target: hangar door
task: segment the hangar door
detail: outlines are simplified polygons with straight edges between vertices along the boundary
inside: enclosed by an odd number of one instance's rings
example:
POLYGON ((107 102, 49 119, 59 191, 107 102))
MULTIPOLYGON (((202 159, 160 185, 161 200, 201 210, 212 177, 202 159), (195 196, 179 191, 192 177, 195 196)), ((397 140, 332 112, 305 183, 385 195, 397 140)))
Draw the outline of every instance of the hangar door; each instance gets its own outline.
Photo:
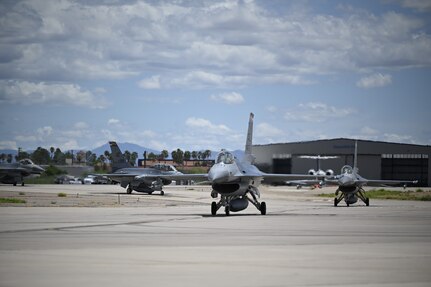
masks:
POLYGON ((290 158, 274 158, 273 161, 273 173, 282 174, 289 174, 291 173, 292 165, 292 159, 290 158))
POLYGON ((382 176, 380 177, 384 180, 418 180, 418 186, 428 186, 428 156, 419 154, 420 155, 412 154, 386 154, 382 155, 381 168, 382 176))

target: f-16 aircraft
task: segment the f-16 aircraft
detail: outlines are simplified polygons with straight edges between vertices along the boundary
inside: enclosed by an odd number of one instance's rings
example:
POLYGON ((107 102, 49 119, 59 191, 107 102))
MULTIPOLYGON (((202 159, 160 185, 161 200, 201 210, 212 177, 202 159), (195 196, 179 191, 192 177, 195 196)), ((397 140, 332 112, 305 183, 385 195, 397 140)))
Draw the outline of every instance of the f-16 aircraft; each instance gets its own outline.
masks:
POLYGON ((418 181, 386 180, 369 180, 362 177, 358 174, 357 161, 357 140, 355 143, 354 164, 353 168, 348 165, 343 166, 341 170, 341 174, 329 179, 327 177, 324 181, 326 185, 339 185, 335 193, 334 206, 336 206, 344 199, 347 205, 348 206, 357 202, 359 197, 368 207, 369 205, 369 198, 365 194, 363 186, 382 186, 402 184, 409 184, 407 183, 416 184, 418 181), (341 193, 338 197, 339 191, 341 193))
POLYGON ((6 163, 0 164, 0 183, 11 184, 15 186, 19 183, 24 187, 24 178, 32 174, 40 174, 45 171, 42 167, 33 163, 30 159, 23 159, 18 162, 14 163, 6 163))
POLYGON ((125 157, 118 146, 116 142, 112 141, 109 144, 111 149, 112 163, 112 173, 103 175, 108 177, 115 182, 119 182, 122 187, 126 189, 128 194, 132 193, 133 190, 140 192, 151 194, 155 191, 160 191, 161 196, 165 194, 162 188, 164 184, 170 184, 172 180, 164 178, 161 176, 183 174, 176 170, 174 166, 165 164, 157 164, 151 167, 146 168, 132 167, 130 163, 127 162, 125 157))
POLYGON ((252 147, 253 125, 254 116, 251 112, 249 120, 244 158, 239 160, 233 156, 233 154, 223 149, 217 156, 216 161, 207 174, 182 175, 164 176, 160 176, 166 179, 176 180, 193 179, 201 178, 210 182, 212 186, 212 190, 211 194, 212 198, 221 198, 218 202, 213 201, 211 205, 211 213, 214 217, 218 210, 223 206, 227 216, 232 212, 237 212, 246 209, 251 202, 259 211, 262 215, 266 215, 267 209, 265 202, 259 202, 260 194, 258 187, 263 179, 278 181, 285 181, 289 179, 300 179, 315 178, 317 176, 297 174, 270 174, 262 172, 253 164, 254 158, 252 154, 252 147))

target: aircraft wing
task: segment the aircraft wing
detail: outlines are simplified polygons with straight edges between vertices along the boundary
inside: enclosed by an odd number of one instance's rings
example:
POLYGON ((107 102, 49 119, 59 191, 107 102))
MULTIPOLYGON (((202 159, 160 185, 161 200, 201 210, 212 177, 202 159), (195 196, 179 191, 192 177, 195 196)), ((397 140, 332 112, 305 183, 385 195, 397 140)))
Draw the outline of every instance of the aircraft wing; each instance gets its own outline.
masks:
POLYGON ((418 182, 417 180, 413 181, 409 181, 393 180, 364 180, 363 183, 364 185, 371 186, 382 186, 389 185, 387 186, 393 185, 412 184, 417 184, 418 182))
POLYGON ((152 174, 132 173, 113 173, 109 174, 100 174, 103 176, 109 177, 109 178, 121 180, 124 179, 153 179, 155 180, 161 178, 161 179, 174 180, 196 180, 198 179, 207 180, 208 176, 208 174, 179 174, 175 175, 173 174, 169 175, 169 174, 164 175, 158 174, 152 174))
POLYGON ((298 174, 274 174, 262 173, 262 175, 261 175, 265 180, 270 181, 280 181, 299 180, 319 180, 319 178, 323 179, 325 177, 321 176, 312 175, 298 174))
POLYGON ((286 181, 286 183, 290 185, 305 186, 310 186, 317 185, 322 183, 322 181, 317 179, 312 179, 314 180, 298 180, 286 181))
POLYGON ((175 175, 160 175, 156 177, 159 178, 170 180, 208 180, 208 174, 179 174, 175 175))

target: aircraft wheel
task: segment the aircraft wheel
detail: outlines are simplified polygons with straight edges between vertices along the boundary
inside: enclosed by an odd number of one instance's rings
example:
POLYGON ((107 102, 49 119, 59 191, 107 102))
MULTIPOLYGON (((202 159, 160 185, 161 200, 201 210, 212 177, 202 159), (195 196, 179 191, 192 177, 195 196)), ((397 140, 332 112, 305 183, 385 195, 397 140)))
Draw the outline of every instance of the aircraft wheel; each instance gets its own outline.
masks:
POLYGON ((217 204, 216 202, 212 202, 211 207, 211 212, 212 216, 215 216, 217 212, 217 204))
POLYGON ((22 181, 21 186, 24 186, 24 182, 23 183, 22 181))
POLYGON ((369 206, 369 198, 366 198, 365 202, 366 206, 369 206))
POLYGON ((16 186, 18 184, 15 182, 14 181, 13 186, 16 186))
POLYGON ((160 194, 163 196, 164 196, 164 191, 162 190, 160 194))
POLYGON ((226 216, 229 216, 230 214, 230 207, 228 204, 225 208, 225 212, 226 216))
POLYGON ((260 207, 260 209, 261 215, 266 215, 266 204, 265 202, 261 202, 260 207))
POLYGON ((348 208, 350 205, 347 201, 347 204, 346 202, 348 208))
POLYGON ((337 198, 334 198, 334 207, 337 207, 338 203, 338 202, 337 198))
POLYGON ((126 194, 131 194, 132 192, 132 188, 128 187, 126 192, 128 193, 126 194))

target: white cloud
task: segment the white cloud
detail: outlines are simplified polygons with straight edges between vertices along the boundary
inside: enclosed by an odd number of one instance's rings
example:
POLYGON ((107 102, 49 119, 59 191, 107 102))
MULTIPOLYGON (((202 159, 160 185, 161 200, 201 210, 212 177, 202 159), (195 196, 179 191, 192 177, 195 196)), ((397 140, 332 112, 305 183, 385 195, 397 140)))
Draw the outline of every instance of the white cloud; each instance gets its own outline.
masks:
POLYGON ((403 7, 410 8, 414 9, 421 12, 430 12, 431 10, 431 2, 428 0, 398 0, 401 4, 403 7))
POLYGON ((45 126, 41 128, 38 128, 36 131, 38 135, 40 140, 42 140, 47 137, 51 135, 53 132, 53 128, 50 126, 45 126))
POLYGON ((365 77, 361 78, 356 84, 358 87, 363 88, 368 88, 383 87, 388 85, 392 83, 392 79, 391 75, 378 73, 365 77))
POLYGON ((108 125, 113 126, 119 125, 120 124, 120 120, 118 119, 112 118, 108 120, 108 125))
MULTIPOLYGON (((3 5, 4 9, 0 58, 2 62, 0 73, 6 78, 32 81, 69 81, 96 79, 121 79, 140 76, 144 72, 157 74, 138 83, 143 89, 156 89, 178 86, 194 87, 248 85, 265 83, 309 84, 315 75, 331 75, 335 73, 372 71, 377 67, 390 69, 404 67, 431 66, 431 37, 426 32, 427 24, 424 19, 415 15, 390 12, 376 14, 352 7, 334 15, 326 14, 312 14, 317 9, 297 8, 308 5, 285 4, 278 7, 280 11, 273 10, 265 1, 191 2, 185 3, 181 1, 156 2, 128 1, 114 5, 94 3, 61 1, 51 3, 48 9, 43 1, 11 2, 3 5)), ((429 12, 430 6, 429 1, 413 0, 399 0, 402 6, 429 12)))
POLYGON ((227 132, 231 132, 231 131, 227 126, 223 125, 217 125, 213 124, 208 120, 201 118, 199 118, 191 117, 187 119, 185 123, 187 127, 193 128, 197 128, 201 130, 203 130, 209 133, 216 134, 223 134, 227 132))
POLYGON ((143 79, 142 80, 138 82, 138 86, 144 89, 159 89, 161 88, 160 79, 160 75, 156 75, 149 78, 143 79))
POLYGON ((367 126, 365 126, 361 128, 360 132, 362 135, 369 136, 375 136, 379 134, 379 131, 375 129, 371 128, 367 126))
POLYGON ((89 91, 83 90, 80 86, 72 84, 56 84, 42 82, 36 83, 24 81, 0 81, 0 102, 5 102, 17 104, 22 104, 26 105, 39 104, 70 105, 87 107, 88 108, 104 108, 107 106, 107 102, 102 98, 98 98, 89 91))
POLYGON ((276 127, 273 126, 273 125, 263 122, 265 123, 261 123, 256 126, 256 131, 255 133, 256 137, 278 137, 284 135, 284 132, 276 127))
POLYGON ((401 143, 415 143, 411 135, 401 135, 393 133, 385 133, 384 132, 382 141, 401 143))
POLYGON ((17 143, 14 141, 0 141, 0 149, 10 149, 17 150, 17 143))
POLYGON ((305 104, 300 104, 296 107, 290 110, 285 113, 284 118, 288 121, 299 121, 314 122, 318 123, 327 121, 331 119, 338 119, 346 117, 353 114, 355 111, 350 108, 345 108, 330 106, 324 103, 318 102, 310 102, 305 104))
POLYGON ((259 123, 255 128, 254 138, 253 141, 254 143, 263 144, 286 141, 287 136, 287 132, 280 129, 268 123, 264 122, 263 123, 259 123))
POLYGON ((89 128, 88 124, 84 122, 79 122, 75 123, 73 127, 76 129, 84 130, 89 128))
POLYGON ((224 93, 217 95, 211 95, 211 97, 210 97, 213 101, 217 101, 222 102, 228 104, 240 104, 244 102, 244 97, 240 94, 236 92, 232 92, 230 93, 224 93))

